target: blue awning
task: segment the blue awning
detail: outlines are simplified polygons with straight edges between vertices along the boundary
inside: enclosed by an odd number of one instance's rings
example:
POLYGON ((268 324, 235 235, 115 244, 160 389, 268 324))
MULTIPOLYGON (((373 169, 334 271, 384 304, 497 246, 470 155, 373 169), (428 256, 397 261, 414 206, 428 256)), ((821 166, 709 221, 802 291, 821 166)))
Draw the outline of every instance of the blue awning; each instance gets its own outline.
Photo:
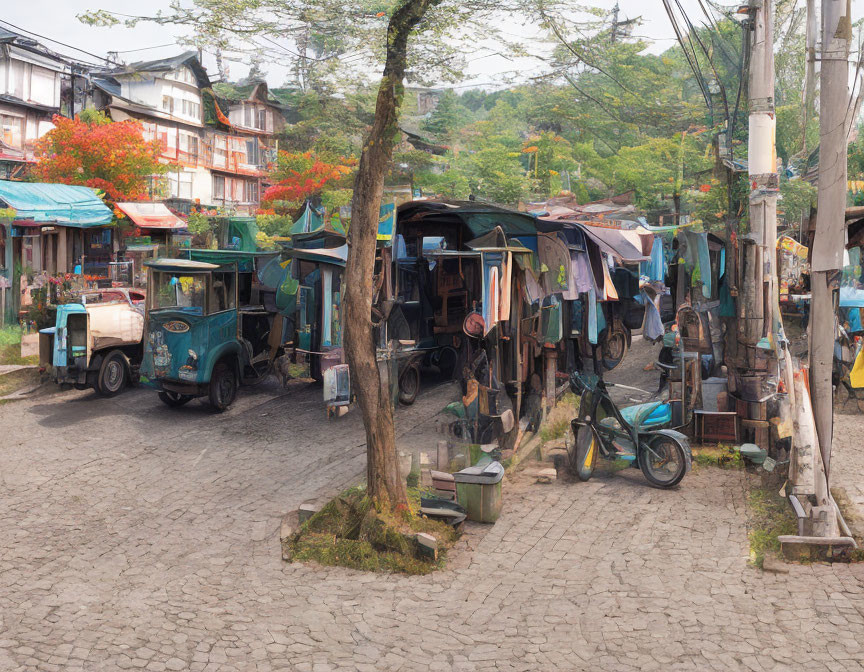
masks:
POLYGON ((113 213, 102 201, 91 188, 87 187, 50 183, 35 183, 15 182, 0 180, 0 201, 16 211, 15 220, 31 220, 35 222, 82 228, 108 225, 113 221, 113 213))

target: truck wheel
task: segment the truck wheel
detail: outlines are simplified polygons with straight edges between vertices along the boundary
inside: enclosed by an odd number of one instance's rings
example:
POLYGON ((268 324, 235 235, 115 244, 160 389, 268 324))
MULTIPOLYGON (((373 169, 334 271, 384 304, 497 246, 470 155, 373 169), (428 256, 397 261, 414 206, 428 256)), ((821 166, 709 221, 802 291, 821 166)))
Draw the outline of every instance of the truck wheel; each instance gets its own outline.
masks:
POLYGON ((126 361, 124 356, 119 351, 115 351, 108 354, 103 361, 99 372, 97 384, 97 391, 104 396, 113 396, 122 390, 127 385, 128 375, 126 361))
POLYGON ((420 385, 420 375, 419 368, 415 366, 409 366, 401 375, 398 382, 399 390, 399 400, 403 405, 412 405, 416 399, 420 385))
POLYGON ((178 408, 189 402, 193 397, 189 395, 185 395, 170 391, 161 391, 158 395, 159 399, 167 406, 171 408, 178 408))
POLYGON ((209 387, 209 397, 210 405, 218 412, 222 412, 227 409, 234 400, 236 396, 238 385, 237 374, 235 368, 229 360, 223 359, 216 364, 213 370, 209 387))

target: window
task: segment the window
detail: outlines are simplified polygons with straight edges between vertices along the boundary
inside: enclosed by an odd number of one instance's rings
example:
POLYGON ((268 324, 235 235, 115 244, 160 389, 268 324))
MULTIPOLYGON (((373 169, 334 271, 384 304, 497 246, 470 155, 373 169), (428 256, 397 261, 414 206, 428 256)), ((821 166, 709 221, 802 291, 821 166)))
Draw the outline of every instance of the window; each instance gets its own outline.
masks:
POLYGON ((50 70, 36 66, 32 66, 30 100, 37 103, 53 107, 59 106, 59 101, 55 101, 55 73, 50 70))
POLYGON ((6 92, 20 99, 24 100, 25 82, 25 73, 28 65, 21 61, 11 59, 9 62, 8 82, 7 83, 6 92))
POLYGON ((192 173, 181 171, 169 173, 168 176, 171 196, 175 198, 192 199, 192 173))
POLYGON ((261 130, 267 130, 267 115, 266 110, 258 110, 257 116, 258 118, 257 128, 261 130))
POLYGON ((224 200, 225 196, 225 179, 223 176, 213 175, 213 199, 224 200))
POLYGON ((187 116, 196 118, 196 119, 200 117, 200 107, 199 103, 183 99, 182 104, 183 114, 187 116))
POLYGON ((254 110, 252 107, 244 105, 244 120, 243 124, 247 127, 252 127, 252 121, 254 110))
POLYGON ((228 310, 235 308, 235 285, 234 281, 235 275, 233 272, 213 272, 213 283, 210 301, 210 305, 209 312, 213 313, 228 310))
POLYGON ((0 138, 6 144, 16 148, 22 148, 24 140, 24 118, 7 115, 0 115, 0 138))
POLYGON ((161 146, 161 152, 166 153, 168 149, 168 132, 159 132, 159 139, 161 146))
POLYGON ((186 153, 186 159, 193 162, 197 159, 198 155, 199 140, 198 136, 187 133, 182 133, 180 136, 180 150, 186 153))
POLYGON ((176 273, 153 271, 153 287, 148 293, 151 303, 151 309, 172 308, 180 309, 191 314, 204 315, 205 298, 206 274, 197 274, 183 275, 176 273))
POLYGON ((246 140, 246 146, 247 164, 256 165, 260 165, 260 158, 259 147, 257 139, 246 140))
POLYGON ((174 100, 172 96, 166 95, 162 95, 162 110, 169 113, 173 113, 174 105, 173 106, 174 100))
POLYGON ((244 202, 251 203, 257 203, 259 199, 258 198, 258 183, 253 181, 246 181, 244 184, 244 202))

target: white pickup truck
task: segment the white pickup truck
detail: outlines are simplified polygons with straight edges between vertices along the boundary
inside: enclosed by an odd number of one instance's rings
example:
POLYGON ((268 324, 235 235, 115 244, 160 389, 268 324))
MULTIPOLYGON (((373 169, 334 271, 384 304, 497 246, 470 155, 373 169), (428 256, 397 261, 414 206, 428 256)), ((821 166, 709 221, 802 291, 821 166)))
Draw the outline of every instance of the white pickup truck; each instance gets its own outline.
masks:
POLYGON ((144 294, 141 290, 125 288, 82 291, 77 297, 78 302, 58 305, 55 326, 40 331, 40 365, 51 372, 53 380, 60 385, 84 389, 89 387, 106 396, 112 396, 131 383, 137 382, 143 350, 144 294))

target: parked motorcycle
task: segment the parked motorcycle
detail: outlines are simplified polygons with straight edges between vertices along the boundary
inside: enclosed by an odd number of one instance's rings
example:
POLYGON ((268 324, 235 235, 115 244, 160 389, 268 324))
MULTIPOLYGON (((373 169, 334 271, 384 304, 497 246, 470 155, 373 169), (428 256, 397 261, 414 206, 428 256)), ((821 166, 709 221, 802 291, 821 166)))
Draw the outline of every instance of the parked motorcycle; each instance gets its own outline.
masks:
POLYGON ((654 401, 619 409, 609 396, 608 388, 616 386, 595 375, 575 372, 570 375, 571 388, 580 396, 579 415, 571 421, 574 439, 567 456, 568 467, 581 481, 587 481, 593 473, 597 459, 622 460, 640 468, 651 485, 660 488, 671 488, 678 484, 691 468, 692 458, 689 441, 685 435, 671 428, 673 417, 671 402, 654 401))

